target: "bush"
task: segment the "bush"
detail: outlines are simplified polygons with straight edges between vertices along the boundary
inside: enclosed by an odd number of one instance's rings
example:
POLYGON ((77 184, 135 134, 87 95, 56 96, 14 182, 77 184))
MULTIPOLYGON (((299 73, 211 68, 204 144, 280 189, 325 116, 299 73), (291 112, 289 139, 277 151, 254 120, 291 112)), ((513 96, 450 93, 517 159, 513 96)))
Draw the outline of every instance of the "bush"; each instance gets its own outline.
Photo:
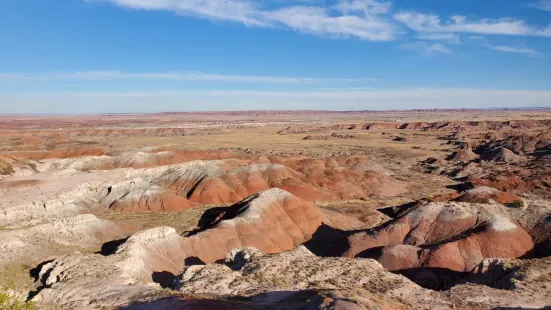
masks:
POLYGON ((12 166, 8 163, 2 160, 0 160, 0 175, 10 175, 14 173, 15 172, 12 166))
POLYGON ((517 208, 523 208, 524 206, 524 201, 520 200, 516 200, 510 203, 509 204, 510 207, 517 208))
POLYGON ((0 309, 5 310, 35 310, 35 307, 32 301, 27 302, 20 299, 14 291, 14 290, 9 287, 0 287, 0 309))

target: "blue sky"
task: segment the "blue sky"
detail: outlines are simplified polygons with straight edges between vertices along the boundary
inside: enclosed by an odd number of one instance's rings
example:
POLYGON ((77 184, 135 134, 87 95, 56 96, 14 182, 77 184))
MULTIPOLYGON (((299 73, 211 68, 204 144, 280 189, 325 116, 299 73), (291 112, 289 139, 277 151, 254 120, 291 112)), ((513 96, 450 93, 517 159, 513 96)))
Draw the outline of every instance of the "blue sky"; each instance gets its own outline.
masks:
POLYGON ((1 0, 0 6, 0 113, 82 113, 270 109, 327 109, 332 110, 551 106, 551 0, 463 0, 459 1, 417 0, 377 1, 373 0, 153 0, 1 0))

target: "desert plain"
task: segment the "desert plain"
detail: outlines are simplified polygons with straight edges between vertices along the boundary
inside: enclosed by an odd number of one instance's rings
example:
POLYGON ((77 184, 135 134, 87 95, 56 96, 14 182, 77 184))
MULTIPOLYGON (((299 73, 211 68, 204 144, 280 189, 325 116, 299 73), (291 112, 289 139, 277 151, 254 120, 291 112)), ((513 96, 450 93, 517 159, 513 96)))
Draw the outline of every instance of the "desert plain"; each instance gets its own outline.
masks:
POLYGON ((269 111, 90 115, 0 115, 0 284, 6 309, 10 304, 39 309, 457 309, 545 309, 551 305, 551 109, 490 109, 476 110, 349 111, 269 111))

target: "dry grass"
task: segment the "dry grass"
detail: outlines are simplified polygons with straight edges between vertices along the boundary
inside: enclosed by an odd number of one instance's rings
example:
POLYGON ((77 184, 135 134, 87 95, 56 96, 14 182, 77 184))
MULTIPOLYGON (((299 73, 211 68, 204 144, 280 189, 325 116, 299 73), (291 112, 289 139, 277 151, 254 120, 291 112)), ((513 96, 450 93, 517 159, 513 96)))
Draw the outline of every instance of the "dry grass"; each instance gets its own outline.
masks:
POLYGON ((551 117, 551 111, 484 111, 460 113, 456 112, 441 112, 420 111, 418 112, 381 112, 369 114, 321 114, 307 115, 303 114, 291 115, 170 115, 122 115, 114 117, 90 116, 22 117, 4 117, 10 119, 9 126, 0 126, 0 133, 5 138, 0 145, 1 151, 30 150, 45 150, 53 148, 97 145, 116 151, 144 147, 167 147, 193 149, 239 148, 278 153, 332 154, 341 151, 361 152, 381 148, 385 148, 422 154, 426 154, 428 150, 441 147, 434 144, 434 140, 429 132, 426 137, 411 138, 410 133, 403 131, 383 130, 388 133, 404 135, 409 140, 405 143, 392 142, 392 136, 382 136, 381 131, 344 130, 338 132, 355 134, 356 138, 350 139, 318 141, 314 140, 301 140, 306 134, 277 135, 278 131, 288 126, 305 125, 329 125, 339 123, 395 122, 397 119, 403 122, 433 121, 484 120, 538 119, 551 117), (63 141, 51 137, 59 133, 56 129, 94 128, 181 127, 187 126, 195 135, 167 137, 147 137, 142 135, 123 137, 80 136, 63 141), (28 129, 29 125, 40 127, 45 138, 40 141, 29 144, 26 139, 37 136, 36 129, 28 129), (28 131, 28 136, 21 136, 24 131, 28 131), (201 129, 196 126, 208 126, 201 129), (79 121, 82 126, 75 126, 79 121), (413 150, 414 146, 422 149, 413 150))
POLYGON ((31 290, 34 286, 34 279, 30 276, 30 271, 33 267, 31 265, 16 263, 9 263, 11 264, 3 265, 0 269, 0 287, 10 287, 14 289, 21 290, 31 290))
POLYGON ((15 172, 12 166, 7 162, 0 159, 0 175, 10 175, 14 173, 15 172))
POLYGON ((117 223, 129 231, 137 231, 162 226, 174 227, 178 233, 183 233, 195 229, 203 213, 214 206, 198 206, 196 207, 185 210, 169 212, 134 212, 130 213, 110 212, 106 212, 96 213, 95 215, 100 218, 117 223))

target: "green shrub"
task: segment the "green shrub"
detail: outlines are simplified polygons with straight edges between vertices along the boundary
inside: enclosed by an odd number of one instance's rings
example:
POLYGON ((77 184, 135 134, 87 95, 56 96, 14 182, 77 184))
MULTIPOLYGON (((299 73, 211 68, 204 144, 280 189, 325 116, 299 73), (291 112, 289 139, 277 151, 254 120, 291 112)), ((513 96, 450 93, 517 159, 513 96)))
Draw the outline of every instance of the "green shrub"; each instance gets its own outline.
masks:
POLYGON ((34 303, 31 301, 27 302, 21 299, 15 294, 13 289, 9 287, 0 287, 0 309, 5 310, 35 310, 34 303))
POLYGON ((520 200, 516 200, 510 203, 509 204, 510 207, 517 208, 523 208, 524 206, 524 201, 520 200))

